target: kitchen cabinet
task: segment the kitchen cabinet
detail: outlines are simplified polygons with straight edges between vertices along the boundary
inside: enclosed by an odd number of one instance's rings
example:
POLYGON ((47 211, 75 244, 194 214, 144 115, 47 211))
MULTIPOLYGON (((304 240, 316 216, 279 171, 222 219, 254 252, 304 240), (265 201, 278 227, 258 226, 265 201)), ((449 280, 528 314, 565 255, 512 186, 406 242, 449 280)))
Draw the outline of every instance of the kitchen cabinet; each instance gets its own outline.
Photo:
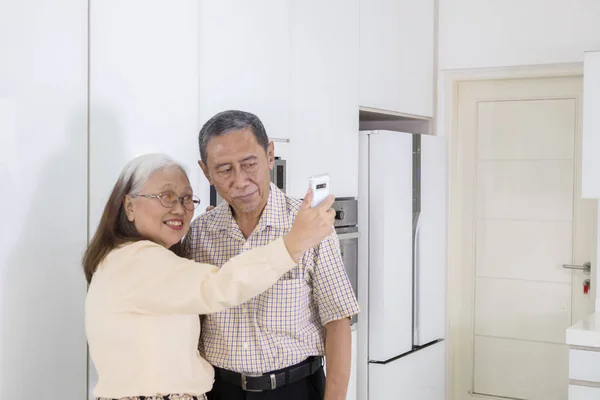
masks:
POLYGON ((326 173, 331 174, 331 192, 339 197, 358 197, 358 48, 358 0, 333 0, 325 2, 316 0, 296 0, 291 2, 291 62, 290 117, 291 125, 289 170, 290 176, 290 195, 302 198, 306 192, 309 176, 326 173))
POLYGON ((90 86, 89 90, 90 124, 90 232, 94 232, 106 200, 124 164, 135 156, 155 152, 166 153, 184 164, 187 168, 192 186, 202 202, 197 212, 204 210, 208 204, 209 188, 197 164, 199 153, 197 141, 198 127, 198 0, 185 0, 169 3, 158 0, 140 1, 92 0, 90 10, 90 86))
POLYGON ((598 179, 600 172, 600 157, 597 156, 600 152, 600 114, 598 111, 600 108, 600 51, 594 51, 585 53, 584 60, 584 75, 583 79, 584 83, 583 110, 582 159, 582 198, 600 198, 600 179, 598 179))
POLYGON ((256 114, 262 121, 270 137, 281 138, 289 138, 290 130, 290 24, 290 0, 259 0, 250 2, 245 0, 221 0, 217 1, 201 0, 199 4, 199 22, 198 26, 199 42, 199 116, 201 125, 216 113, 229 109, 238 109, 256 114))
POLYGON ((0 150, 0 185, 2 189, 3 227, 0 245, 0 399, 37 399, 48 398, 81 399, 85 397, 87 377, 87 350, 84 309, 87 287, 82 268, 81 257, 87 245, 87 147, 87 103, 88 5, 86 1, 68 0, 50 3, 44 0, 0 2, 0 150))
POLYGON ((419 116, 432 117, 434 105, 434 23, 435 19, 434 0, 360 0, 360 106, 419 116))
POLYGON ((445 400, 445 368, 434 368, 445 364, 445 340, 431 345, 416 352, 385 364, 369 363, 369 399, 399 399, 422 400, 445 400))

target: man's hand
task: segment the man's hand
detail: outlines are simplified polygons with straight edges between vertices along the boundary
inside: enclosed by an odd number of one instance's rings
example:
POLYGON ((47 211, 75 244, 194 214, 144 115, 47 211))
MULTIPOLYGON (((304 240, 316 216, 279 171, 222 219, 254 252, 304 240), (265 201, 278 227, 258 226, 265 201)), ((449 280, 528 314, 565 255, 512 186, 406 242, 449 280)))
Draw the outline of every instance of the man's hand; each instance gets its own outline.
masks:
POLYGON ((206 209, 205 211, 207 212, 215 208, 215 206, 211 205, 209 205, 206 209))

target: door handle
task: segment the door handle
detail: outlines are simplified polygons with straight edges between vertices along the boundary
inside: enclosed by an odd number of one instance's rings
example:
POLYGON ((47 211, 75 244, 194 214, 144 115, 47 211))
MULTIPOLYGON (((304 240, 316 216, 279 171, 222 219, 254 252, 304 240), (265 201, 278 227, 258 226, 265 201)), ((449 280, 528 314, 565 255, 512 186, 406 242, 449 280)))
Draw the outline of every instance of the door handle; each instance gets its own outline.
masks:
POLYGON ((591 270, 591 263, 589 262, 587 262, 582 265, 564 264, 562 266, 563 268, 570 269, 579 270, 583 270, 585 274, 590 274, 591 270))

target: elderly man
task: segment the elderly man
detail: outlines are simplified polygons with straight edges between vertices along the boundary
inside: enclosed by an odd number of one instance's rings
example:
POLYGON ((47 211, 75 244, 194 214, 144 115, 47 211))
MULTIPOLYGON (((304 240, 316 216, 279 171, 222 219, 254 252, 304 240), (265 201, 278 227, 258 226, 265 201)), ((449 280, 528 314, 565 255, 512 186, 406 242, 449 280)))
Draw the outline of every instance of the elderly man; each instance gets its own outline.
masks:
MULTIPOLYGON (((332 230, 332 235, 316 247, 305 253, 300 263, 264 293, 238 307, 202 317, 202 330, 199 349, 202 355, 215 366, 215 384, 208 398, 217 400, 258 399, 306 400, 311 399, 345 400, 350 373, 351 349, 350 318, 360 310, 344 268, 336 235, 332 230), (327 362, 327 382, 323 369, 323 355, 327 362)), ((192 224, 185 245, 191 257, 197 261, 221 265, 237 254, 267 243, 285 234, 290 228, 302 201, 287 196, 269 181, 274 162, 274 145, 269 140, 261 121, 253 114, 240 111, 226 111, 216 115, 205 124, 199 134, 200 166, 206 177, 225 201, 214 209, 198 217, 192 224)))

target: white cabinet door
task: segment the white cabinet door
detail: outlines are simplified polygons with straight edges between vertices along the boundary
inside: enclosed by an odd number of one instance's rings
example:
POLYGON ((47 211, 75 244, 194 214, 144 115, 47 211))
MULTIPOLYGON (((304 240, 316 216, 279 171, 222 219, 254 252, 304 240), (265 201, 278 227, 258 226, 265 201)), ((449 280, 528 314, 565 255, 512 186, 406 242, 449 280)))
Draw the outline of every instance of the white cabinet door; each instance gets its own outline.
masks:
POLYGON ((0 201, 3 211, 0 247, 0 399, 37 399, 48 398, 83 399, 86 393, 86 358, 87 346, 84 325, 84 307, 87 287, 81 264, 81 257, 87 245, 87 57, 88 5, 86 1, 70 0, 50 3, 44 0, 0 1, 0 185, 2 193, 0 201))
POLYGON ((600 180, 597 178, 600 173, 600 137, 600 101, 600 51, 586 53, 584 60, 584 87, 583 110, 582 164, 582 197, 587 198, 600 198, 600 180))
POLYGON ((289 138, 290 76, 290 35, 289 28, 290 0, 257 0, 253 1, 239 0, 199 0, 199 56, 200 94, 199 113, 201 125, 218 112, 230 109, 238 109, 256 114, 262 121, 270 137, 279 138, 289 138))
POLYGON ((445 400, 445 340, 386 364, 369 364, 369 399, 378 400, 445 400))
POLYGON ((417 243, 418 253, 417 299, 416 306, 417 316, 415 320, 416 340, 416 345, 423 345, 435 340, 445 338, 446 260, 446 195, 447 191, 446 142, 445 137, 421 135, 421 210, 417 243))
POLYGON ((118 0, 93 0, 91 4, 90 69, 90 210, 91 232, 95 229, 105 202, 124 164, 137 155, 154 152, 166 153, 187 165, 192 186, 203 202, 196 212, 203 210, 208 204, 208 185, 203 178, 200 187, 199 178, 197 133, 198 129, 198 9, 197 0, 183 0, 169 3, 159 0, 122 1, 118 0))
POLYGON ((358 191, 358 0, 333 0, 324 2, 316 0, 293 0, 291 12, 291 132, 290 145, 291 157, 289 166, 290 176, 290 192, 292 196, 303 197, 307 189, 309 175, 327 173, 331 174, 331 190, 337 196, 357 197, 358 191))
POLYGON ((351 367, 351 371, 347 393, 346 400, 356 400, 357 396, 357 332, 355 329, 351 334, 352 340, 351 353, 352 351, 351 367))
POLYGON ((360 0, 360 106, 368 107, 428 117, 433 116, 434 90, 434 0, 360 0))
POLYGON ((378 361, 385 361, 411 350, 413 338, 412 327, 412 275, 412 135, 398 132, 381 132, 370 135, 369 174, 369 297, 369 360, 378 361))

